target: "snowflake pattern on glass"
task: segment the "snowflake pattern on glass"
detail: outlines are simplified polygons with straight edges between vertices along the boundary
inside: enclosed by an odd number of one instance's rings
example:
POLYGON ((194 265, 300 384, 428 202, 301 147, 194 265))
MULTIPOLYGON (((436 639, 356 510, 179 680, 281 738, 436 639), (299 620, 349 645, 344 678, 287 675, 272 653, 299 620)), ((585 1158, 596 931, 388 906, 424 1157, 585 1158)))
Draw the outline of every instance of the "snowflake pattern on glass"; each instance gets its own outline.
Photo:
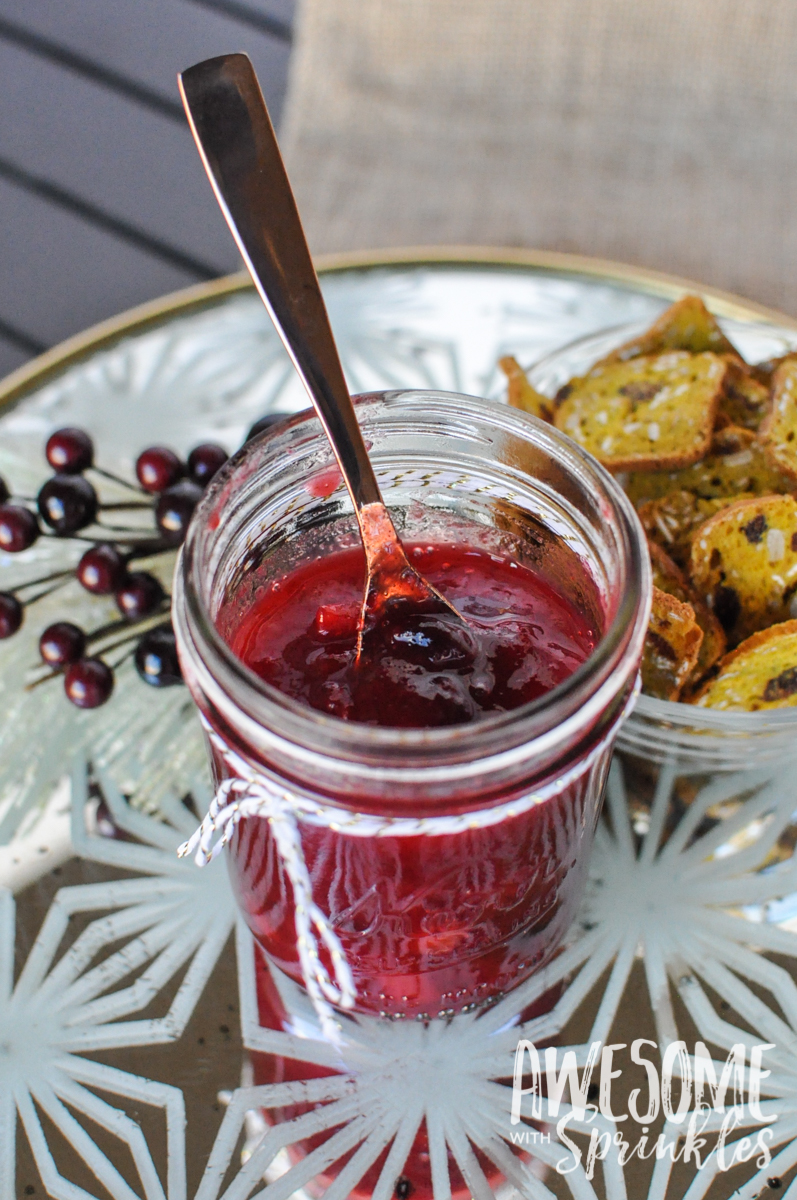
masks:
MULTIPOLYGON (((572 1048, 580 1065, 640 998, 640 978, 660 1046, 677 1038, 686 1020, 712 1048, 717 1072, 732 1045, 774 1044, 761 1107, 773 1130, 771 1163, 732 1178, 739 1198, 777 1191, 797 1197, 790 1173, 797 1164, 797 956, 792 765, 700 775, 666 763, 640 788, 636 765, 617 757, 610 781, 607 818, 597 838, 588 896, 565 951, 535 978, 476 1019, 401 1025, 344 1018, 348 1040, 340 1052, 318 1038, 312 1010, 294 988, 292 1032, 264 1029, 258 1022, 253 941, 239 920, 222 862, 201 873, 173 853, 197 822, 179 798, 191 792, 199 809, 209 799, 199 723, 184 692, 146 693, 123 668, 114 705, 90 715, 69 708, 58 693, 23 693, 19 686, 40 629, 32 627, 0 649, 0 842, 12 843, 72 764, 72 839, 76 853, 112 878, 58 890, 15 982, 14 902, 9 892, 0 893, 0 1198, 16 1197, 16 1161, 24 1138, 48 1194, 73 1200, 109 1195, 115 1200, 184 1200, 192 1167, 186 1156, 186 1096, 179 1086, 129 1071, 126 1050, 180 1043, 189 1020, 208 1002, 208 981, 234 925, 237 929, 243 1082, 223 1096, 227 1110, 204 1149, 195 1200, 244 1200, 317 1194, 312 1178, 349 1154, 325 1196, 343 1200, 371 1170, 374 1196, 409 1195, 401 1174, 419 1130, 427 1129, 435 1200, 450 1200, 455 1172, 478 1200, 558 1196, 695 1200, 729 1191, 712 1159, 686 1183, 667 1156, 655 1162, 642 1189, 612 1151, 590 1176, 582 1162, 567 1176, 556 1171, 565 1149, 555 1138, 513 1152, 508 1120, 512 1066, 518 1040, 563 1042, 579 1012, 591 1015, 572 1048), (254 1086, 246 1054, 286 1057, 332 1076, 254 1086), (100 837, 86 827, 90 759, 92 780, 120 837, 100 837), (559 997, 549 1011, 521 1025, 516 1013, 549 992, 559 997), (88 1189, 70 1178, 69 1163, 80 1160, 95 1182, 88 1189), (291 1104, 309 1106, 300 1116, 268 1124, 291 1104), (47 729, 49 737, 31 741, 31 728, 47 729), (127 1154, 124 1172, 110 1144, 127 1154), (70 915, 82 930, 69 938, 70 915)), ((268 410, 294 410, 305 403, 258 301, 245 291, 120 339, 40 385, 1 419, 0 472, 32 495, 44 475, 40 445, 55 425, 88 424, 108 465, 128 474, 144 440, 170 441, 180 453, 202 438, 235 449, 251 422, 268 410)), ((525 364, 598 328, 654 318, 666 302, 629 286, 535 270, 452 266, 333 271, 324 282, 352 387, 433 386, 500 396, 496 359, 509 351, 525 364)), ((794 333, 764 324, 728 324, 745 353, 760 359, 797 345, 794 333)), ((70 551, 53 538, 0 565, 9 585, 32 564, 52 570, 70 551)), ((569 1127, 611 1136, 614 1126, 590 1111, 569 1127)), ((666 1124, 663 1130, 675 1141, 684 1126, 666 1124)))
POLYGON ((17 1112, 43 1182, 52 1196, 89 1196, 64 1178, 57 1169, 39 1113, 43 1112, 112 1196, 130 1198, 137 1194, 73 1115, 79 1112, 128 1145, 146 1200, 180 1200, 185 1196, 184 1105, 181 1089, 83 1057, 86 1053, 167 1043, 180 1037, 235 922, 237 913, 222 863, 200 874, 177 859, 176 848, 197 818, 177 801, 161 821, 132 810, 112 783, 105 779, 102 796, 115 827, 131 841, 89 835, 85 823, 89 794, 86 761, 76 763, 72 784, 72 831, 75 850, 87 861, 106 864, 134 877, 59 889, 21 971, 14 984, 14 900, 9 890, 0 891, 0 1197, 15 1197, 15 1132, 17 1112), (140 1125, 96 1094, 97 1090, 163 1109, 168 1147, 167 1179, 160 1181, 140 1125), (180 976, 180 984, 162 1016, 143 1020, 135 1016, 180 976), (104 914, 90 921, 59 957, 58 952, 73 918, 98 912, 104 914))
MULTIPOLYGON (((18 494, 34 496, 48 474, 42 447, 54 427, 86 426, 95 442, 98 463, 132 481, 136 457, 147 444, 165 444, 184 456, 192 446, 208 440, 234 452, 255 420, 272 411, 294 412, 308 405, 291 363, 252 288, 246 287, 103 346, 35 387, 0 418, 0 473, 18 494)), ((349 384, 356 391, 401 387, 432 387, 500 397, 504 389, 496 359, 511 349, 527 362, 605 323, 652 319, 665 303, 634 288, 556 276, 545 272, 480 266, 418 266, 334 270, 323 276, 323 286, 349 384)), ((139 807, 154 811, 169 793, 185 794, 206 780, 205 752, 193 705, 182 687, 143 696, 132 660, 120 665, 112 703, 88 714, 69 710, 57 684, 26 691, 18 685, 38 659, 37 640, 42 630, 69 610, 71 621, 92 628, 115 618, 112 598, 89 597, 76 583, 39 602, 17 635, 0 645, 0 846, 8 842, 33 805, 42 805, 64 773, 64 758, 80 752, 111 773, 118 787, 139 807), (30 728, 48 729, 47 738, 30 739, 30 728)), ((27 552, 0 555, 3 588, 76 565, 82 549, 53 537, 40 539, 27 552)), ((127 498, 107 480, 104 487, 108 501, 127 498)), ((161 581, 168 586, 169 563, 161 581)))
MULTIPOLYGON (((626 794, 634 772, 617 757, 610 777, 607 818, 597 837, 589 892, 567 949, 534 978, 483 1014, 427 1024, 344 1017, 345 1041, 340 1049, 323 1042, 308 998, 282 978, 274 977, 292 1018, 292 1033, 263 1028, 258 1020, 253 939, 240 921, 236 924, 242 1049, 335 1072, 329 1076, 238 1088, 230 1094, 195 1200, 247 1200, 252 1195, 287 1200, 348 1154, 348 1160, 324 1192, 328 1200, 342 1200, 376 1167, 373 1195, 387 1200, 421 1130, 427 1135, 435 1200, 450 1196, 452 1168, 476 1197, 554 1197, 564 1186, 578 1200, 597 1197, 597 1176, 611 1200, 626 1196, 623 1166, 611 1153, 590 1180, 583 1163, 563 1177, 555 1172, 567 1149, 555 1138, 513 1151, 509 1118, 513 1061, 519 1039, 556 1045, 578 1008, 591 997, 595 1013, 586 1038, 571 1048, 583 1067, 592 1042, 605 1042, 628 997, 632 965, 642 958, 660 1047, 680 1037, 674 989, 704 1040, 722 1055, 735 1044, 773 1043, 772 1074, 763 1084, 762 1111, 773 1121, 772 1160, 763 1172, 754 1170, 738 1194, 750 1198, 797 1163, 797 989, 788 970, 761 954, 762 949, 793 963, 797 958, 797 936, 788 926, 794 909, 797 867, 777 850, 794 838, 791 770, 732 772, 698 789, 684 812, 676 797, 685 780, 672 763, 661 768, 649 807, 626 794), (521 1025, 516 1014, 556 987, 565 989, 550 1011, 521 1025), (300 1114, 269 1124, 262 1115, 294 1106, 300 1114)), ((23 1129, 43 1182, 52 1196, 91 1196, 62 1175, 46 1132, 52 1122, 112 1197, 180 1200, 186 1193, 183 1096, 179 1088, 86 1058, 93 1052, 167 1043, 181 1037, 237 916, 223 862, 200 871, 174 854, 196 817, 179 801, 160 819, 132 810, 107 776, 95 782, 118 837, 100 837, 85 827, 90 794, 85 762, 73 773, 73 838, 79 855, 126 877, 58 890, 15 985, 13 898, 3 891, 0 942, 0 1197, 14 1197, 15 1128, 23 1129), (168 1144, 168 1169, 159 1174, 142 1125, 111 1101, 117 1097, 162 1110, 168 1144), (105 1149, 108 1135, 128 1145, 141 1191, 132 1190, 105 1149), (95 915, 64 952, 58 953, 72 914, 95 915), (163 1015, 142 1019, 135 1015, 162 993, 171 996, 163 1015), (101 1148, 75 1114, 95 1122, 105 1134, 101 1148)), ((653 1168, 648 1200, 674 1200, 667 1156, 653 1168)), ((690 1184, 689 1200, 706 1196, 719 1170, 710 1158, 690 1184)), ((613 1134, 613 1126, 598 1112, 570 1120, 569 1130, 613 1134)), ((544 1100, 541 1127, 552 1130, 568 1104, 547 1124, 544 1100)), ((675 1142, 685 1127, 671 1124, 664 1129, 675 1142)), ((703 1133, 718 1129, 722 1117, 713 1113, 703 1133)))

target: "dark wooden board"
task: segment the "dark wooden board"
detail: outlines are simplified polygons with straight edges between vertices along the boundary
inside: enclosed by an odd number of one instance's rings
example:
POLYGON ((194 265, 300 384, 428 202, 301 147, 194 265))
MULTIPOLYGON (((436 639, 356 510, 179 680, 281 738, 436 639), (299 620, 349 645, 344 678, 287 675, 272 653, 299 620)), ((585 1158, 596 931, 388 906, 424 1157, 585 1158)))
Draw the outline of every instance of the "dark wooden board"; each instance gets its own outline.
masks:
POLYGON ((287 79, 294 0, 99 0, 0 0, 0 70, 4 84, 0 97, 0 373, 8 372, 36 352, 96 321, 165 292, 239 267, 237 252, 215 204, 180 109, 176 81, 177 70, 203 58, 233 50, 245 50, 255 62, 272 115, 278 120, 287 79))
POLYGON ((193 282, 190 275, 134 248, 60 208, 12 186, 0 179, 0 262, 3 271, 0 286, 0 317, 46 346, 52 344, 122 309, 193 282))

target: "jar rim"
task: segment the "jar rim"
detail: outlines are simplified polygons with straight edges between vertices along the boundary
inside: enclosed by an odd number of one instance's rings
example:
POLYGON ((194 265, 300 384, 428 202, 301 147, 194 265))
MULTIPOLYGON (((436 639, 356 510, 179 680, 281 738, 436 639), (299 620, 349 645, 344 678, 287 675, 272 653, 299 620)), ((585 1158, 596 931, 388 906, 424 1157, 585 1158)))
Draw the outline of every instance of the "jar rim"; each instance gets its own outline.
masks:
POLYGON ((785 707, 754 711, 726 710, 675 701, 667 701, 640 693, 635 710, 639 715, 649 719, 655 719, 663 723, 676 722, 680 725, 702 726, 719 734, 741 731, 747 732, 758 728, 763 732, 773 732, 781 729, 788 730, 797 725, 797 707, 785 707))
MULTIPOLYGON (((196 512, 177 563, 175 591, 176 611, 183 605, 190 616, 191 629, 178 629, 178 641, 188 638, 212 666, 214 674, 243 687, 256 702, 259 712, 268 712, 291 742, 319 748, 336 757, 367 753, 368 757, 416 754, 433 764, 449 751, 460 759, 492 756, 490 744, 502 740, 527 747, 529 742, 553 732, 597 697, 607 707, 623 685, 615 679, 630 651, 642 640, 649 606, 649 565, 643 533, 632 505, 611 475, 566 435, 528 414, 484 399, 446 392, 398 390, 355 397, 358 406, 423 402, 426 414, 431 400, 451 406, 451 415, 470 417, 517 436, 533 434, 537 444, 556 453, 556 462, 572 475, 586 477, 608 503, 621 543, 622 575, 616 612, 594 651, 568 678, 536 700, 515 709, 483 716, 476 722, 429 729, 403 729, 350 722, 312 708, 266 683, 238 658, 220 634, 195 582, 195 562, 208 519, 248 457, 268 444, 315 419, 311 409, 297 414, 243 446, 215 476, 196 512), (469 755, 465 744, 478 741, 478 751, 469 755)), ((324 437, 318 423, 319 441, 324 437)))

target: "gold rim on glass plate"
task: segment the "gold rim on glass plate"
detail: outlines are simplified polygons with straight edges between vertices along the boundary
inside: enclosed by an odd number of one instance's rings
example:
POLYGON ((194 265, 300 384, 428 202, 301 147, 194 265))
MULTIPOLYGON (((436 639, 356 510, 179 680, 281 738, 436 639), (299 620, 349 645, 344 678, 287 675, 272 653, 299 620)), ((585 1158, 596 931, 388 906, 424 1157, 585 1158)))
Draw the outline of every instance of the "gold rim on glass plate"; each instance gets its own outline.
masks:
MULTIPOLYGON (((797 332, 797 319, 730 293, 675 276, 596 258, 552 251, 466 246, 432 246, 349 252, 316 257, 316 266, 322 276, 350 270, 398 266, 478 266, 534 269, 543 273, 585 277, 673 300, 687 293, 699 292, 718 316, 747 321, 771 323, 797 332)), ((126 336, 208 307, 225 297, 254 288, 247 272, 240 272, 173 292, 101 322, 64 341, 17 369, 0 382, 0 407, 20 399, 72 364, 126 336)))

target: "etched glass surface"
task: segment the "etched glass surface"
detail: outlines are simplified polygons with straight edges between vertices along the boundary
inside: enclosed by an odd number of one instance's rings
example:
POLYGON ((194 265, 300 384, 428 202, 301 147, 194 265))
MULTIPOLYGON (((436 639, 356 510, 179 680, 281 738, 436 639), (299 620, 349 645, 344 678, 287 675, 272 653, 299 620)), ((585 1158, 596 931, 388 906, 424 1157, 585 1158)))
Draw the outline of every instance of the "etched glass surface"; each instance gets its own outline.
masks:
MULTIPOLYGON (((626 748, 612 766, 606 822, 599 829, 586 899, 565 951, 540 974, 487 1012, 429 1024, 350 1020, 342 1052, 323 1042, 303 994, 277 979, 294 1019, 290 1033, 258 1025, 253 944, 236 915, 223 862, 202 872, 173 854, 209 802, 204 748, 192 704, 183 688, 158 693, 141 685, 129 663, 120 669, 117 692, 105 709, 82 713, 67 705, 57 685, 22 691, 40 629, 65 611, 76 621, 113 613, 76 587, 36 606, 21 634, 0 646, 0 842, 9 843, 0 883, 12 881, 13 855, 34 858, 44 847, 38 832, 71 803, 71 885, 58 889, 55 875, 21 893, 16 927, 11 892, 0 892, 0 1198, 41 1193, 70 1198, 243 1200, 319 1194, 313 1178, 350 1150, 351 1157, 324 1194, 344 1200, 370 1171, 374 1196, 410 1195, 397 1190, 418 1129, 428 1133, 436 1200, 449 1197, 455 1169, 473 1196, 679 1199, 719 1196, 797 1195, 791 1176, 797 1161, 797 869, 793 864, 796 762, 787 757, 722 773, 682 762, 673 746, 654 763, 626 748), (594 1040, 624 1042, 632 1036, 707 1042, 718 1074, 731 1045, 772 1044, 771 1073, 762 1086, 762 1110, 772 1121, 772 1162, 723 1172, 710 1162, 697 1172, 667 1157, 622 1165, 614 1149, 588 1173, 583 1161, 563 1175, 554 1114, 526 1126, 527 1142, 512 1140, 509 1079, 519 1038, 573 1048, 582 1066, 594 1040), (337 1071, 334 1076, 257 1086, 252 1075, 257 1053, 337 1071), (546 993, 556 998, 548 1012, 520 1025, 516 1014, 546 993), (296 1104, 313 1106, 291 1120, 268 1124, 268 1115, 296 1104), (237 976, 225 944, 237 927, 237 976), (314 1137, 312 1161, 301 1144, 314 1137)), ((41 450, 46 433, 60 424, 86 425, 96 438, 99 463, 129 476, 136 453, 147 444, 165 442, 181 453, 209 438, 235 449, 253 420, 268 411, 296 409, 305 403, 258 300, 247 292, 130 337, 68 369, 1 417, 0 474, 29 496, 48 474, 41 450)), ((594 331, 653 319, 666 302, 628 287, 517 268, 412 267, 341 272, 324 282, 351 387, 432 386, 500 397, 496 358, 509 351, 526 365, 594 331)), ((68 544, 42 539, 30 552, 0 559, 4 586, 76 557, 68 544)), ((760 358, 797 344, 789 331, 725 323, 745 352, 760 358)), ((600 1113, 572 1127, 611 1135, 615 1127, 600 1113)))
MULTIPOLYGON (((797 989, 794 980, 797 869, 791 856, 795 838, 793 788, 770 770, 705 782, 669 763, 648 778, 648 799, 628 789, 641 767, 617 756, 609 781, 607 823, 598 830, 587 897, 562 955, 487 1012, 431 1023, 346 1017, 342 1047, 324 1042, 307 996, 282 976, 274 980, 291 1017, 291 1033, 262 1028, 258 1019, 254 944, 236 909, 222 861, 203 872, 175 859, 174 848, 196 816, 177 803, 160 819, 132 810, 107 778, 95 780, 79 762, 72 778, 72 827, 83 870, 102 863, 112 878, 58 889, 14 981, 14 902, 6 889, 0 899, 0 1197, 30 1194, 31 1161, 49 1194, 60 1197, 165 1200, 303 1196, 303 1189, 350 1151, 353 1155, 324 1193, 328 1200, 344 1200, 369 1172, 374 1196, 387 1200, 410 1169, 407 1164, 418 1131, 428 1134, 435 1200, 451 1195, 451 1171, 459 1171, 473 1197, 658 1198, 759 1195, 770 1179, 786 1180, 797 1161, 797 989), (583 1161, 564 1174, 569 1149, 556 1135, 555 1124, 569 1113, 568 1135, 614 1134, 614 1126, 598 1111, 579 1116, 565 1100, 556 1112, 544 1098, 539 1121, 511 1125, 511 1069, 519 1038, 573 1050, 582 1069, 592 1043, 627 1040, 628 1023, 661 1045, 695 1035, 711 1046, 717 1076, 732 1045, 774 1044, 760 1105, 772 1128, 771 1163, 726 1175, 709 1159, 699 1171, 663 1158, 623 1165, 614 1149, 590 1171, 583 1161), (237 1031, 224 1024, 227 1087, 204 1099, 216 1110, 209 1137, 187 1157, 192 1122, 205 1117, 195 1098, 187 1109, 182 1088, 158 1073, 153 1080, 132 1069, 136 1047, 178 1044, 209 1008, 241 1012, 237 1031), (255 1085, 251 1063, 265 1054, 327 1076, 255 1085), (238 991, 231 975, 220 995, 207 983, 234 925, 237 930, 238 991), (542 1015, 519 1024, 518 1011, 557 990, 559 999, 542 1015), (74 1182, 82 1165, 103 1188, 99 1194, 74 1182), (90 817, 99 797, 108 813, 103 837, 90 817), (71 920, 83 916, 83 928, 70 938, 71 920), (144 1109, 163 1114, 157 1124, 144 1109)), ((178 1077, 209 1069, 195 1041, 185 1040, 178 1077)), ((691 1115, 656 1127, 676 1145, 691 1115)), ((755 1124, 743 1115, 731 1144, 755 1124)), ((717 1131, 723 1117, 712 1113, 702 1132, 717 1131)))
MULTIPOLYGON (((0 473, 19 495, 34 495, 49 473, 42 450, 48 434, 63 425, 86 426, 95 440, 97 463, 130 479, 137 454, 148 444, 167 444, 182 455, 203 440, 219 441, 230 453, 240 445, 250 425, 264 413, 306 408, 306 398, 259 298, 248 291, 219 300, 203 311, 176 317, 155 328, 129 336, 70 367, 0 417, 0 473)), ((526 363, 596 328, 653 318, 665 304, 661 299, 602 282, 513 268, 424 266, 349 270, 329 275, 322 281, 348 381, 354 391, 395 387, 431 387, 499 397, 503 390, 497 357, 510 351, 526 363)), ((33 608, 21 632, 0 647, 0 845, 8 841, 34 804, 43 804, 55 784, 67 774, 70 754, 81 749, 112 775, 118 786, 140 806, 157 808, 164 797, 184 794, 206 777, 204 751, 192 704, 184 689, 148 690, 145 697, 130 660, 120 667, 113 702, 88 714, 65 704, 57 684, 25 692, 20 684, 37 660, 38 633, 68 609, 71 620, 94 627, 116 615, 113 601, 90 598, 74 583, 33 608), (47 738, 30 738, 33 728, 48 729, 47 738)), ((30 550, 18 555, 0 554, 0 574, 5 588, 76 562, 81 550, 54 538, 41 538, 30 550)), ((110 501, 121 497, 110 482, 100 490, 110 501)))

